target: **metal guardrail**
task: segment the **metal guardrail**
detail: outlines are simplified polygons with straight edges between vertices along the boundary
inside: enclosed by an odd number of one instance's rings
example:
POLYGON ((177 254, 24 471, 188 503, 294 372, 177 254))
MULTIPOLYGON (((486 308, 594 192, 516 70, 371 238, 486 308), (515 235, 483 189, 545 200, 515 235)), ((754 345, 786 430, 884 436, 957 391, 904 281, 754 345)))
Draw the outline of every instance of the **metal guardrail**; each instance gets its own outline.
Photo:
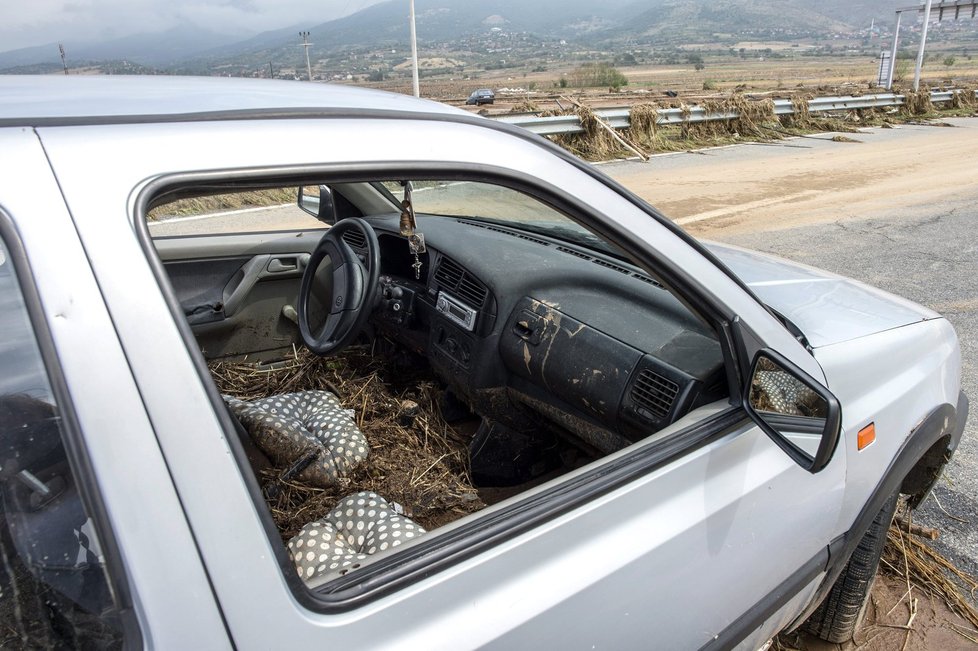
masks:
MULTIPOLYGON (((808 112, 814 113, 903 106, 906 102, 906 95, 888 93, 875 95, 814 98, 808 101, 808 112)), ((525 114, 493 116, 495 120, 519 126, 540 135, 579 134, 583 131, 578 115, 544 116, 525 114)), ((710 113, 703 106, 693 105, 684 109, 678 108, 660 109, 657 114, 657 125, 674 125, 736 119, 740 115, 737 110, 710 113)), ((594 109, 596 116, 614 129, 624 129, 630 127, 630 108, 594 109)), ((774 113, 778 116, 795 114, 795 107, 791 100, 774 100, 774 113)), ((951 101, 955 93, 967 91, 947 90, 930 92, 932 103, 942 103, 951 101)))

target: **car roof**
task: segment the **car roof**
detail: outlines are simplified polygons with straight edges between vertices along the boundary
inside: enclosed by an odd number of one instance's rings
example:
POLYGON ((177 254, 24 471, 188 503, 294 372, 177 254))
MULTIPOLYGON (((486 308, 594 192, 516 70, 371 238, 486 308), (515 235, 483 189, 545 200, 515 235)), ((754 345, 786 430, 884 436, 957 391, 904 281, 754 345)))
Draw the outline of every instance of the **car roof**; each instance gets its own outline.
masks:
POLYGON ((254 114, 280 113, 290 115, 325 113, 375 111, 435 114, 469 114, 464 111, 435 102, 398 94, 337 84, 274 80, 209 77, 143 76, 48 76, 0 76, 0 124, 56 124, 61 123, 130 121, 135 118, 187 116, 211 114, 232 119, 254 114))

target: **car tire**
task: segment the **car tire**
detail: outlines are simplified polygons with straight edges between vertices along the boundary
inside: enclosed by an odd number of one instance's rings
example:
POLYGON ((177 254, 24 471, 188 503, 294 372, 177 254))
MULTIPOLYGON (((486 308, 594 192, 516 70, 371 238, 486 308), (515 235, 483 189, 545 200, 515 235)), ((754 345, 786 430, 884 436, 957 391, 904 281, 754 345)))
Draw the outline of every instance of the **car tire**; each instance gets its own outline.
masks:
POLYGON ((887 501, 875 518, 852 554, 842 572, 823 601, 802 626, 803 630, 831 643, 842 643, 850 640, 862 620, 891 522, 895 512, 899 493, 894 493, 887 501))

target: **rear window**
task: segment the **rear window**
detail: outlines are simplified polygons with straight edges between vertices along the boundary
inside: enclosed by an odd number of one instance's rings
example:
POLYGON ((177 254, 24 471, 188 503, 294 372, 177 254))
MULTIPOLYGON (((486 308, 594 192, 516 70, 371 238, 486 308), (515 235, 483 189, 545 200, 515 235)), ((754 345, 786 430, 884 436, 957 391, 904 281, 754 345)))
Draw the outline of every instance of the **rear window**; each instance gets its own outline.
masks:
POLYGON ((63 438, 66 430, 64 414, 54 395, 21 289, 5 243, 0 238, 0 370, 0 487, 0 648, 119 648, 123 643, 121 612, 108 577, 106 563, 94 524, 83 501, 78 478, 69 461, 63 438))

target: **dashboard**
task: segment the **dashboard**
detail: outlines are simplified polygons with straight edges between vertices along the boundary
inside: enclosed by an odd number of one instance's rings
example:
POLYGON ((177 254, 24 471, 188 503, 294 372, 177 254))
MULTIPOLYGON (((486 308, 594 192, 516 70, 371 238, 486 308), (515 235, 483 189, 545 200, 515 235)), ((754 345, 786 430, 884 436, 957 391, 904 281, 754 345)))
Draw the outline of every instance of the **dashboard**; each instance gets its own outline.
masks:
MULTIPOLYGON (((406 240, 399 235, 397 215, 367 218, 378 234, 381 262, 381 299, 372 321, 387 336, 426 357, 437 374, 481 416, 521 429, 541 419, 570 433, 599 452, 608 453, 654 433, 696 407, 728 395, 722 352, 715 333, 654 279, 639 268, 585 247, 490 222, 448 217, 417 215, 418 230, 426 235, 427 251, 419 256, 422 270, 416 275, 406 240)), ((363 251, 363 241, 346 240, 353 248, 363 251)))

